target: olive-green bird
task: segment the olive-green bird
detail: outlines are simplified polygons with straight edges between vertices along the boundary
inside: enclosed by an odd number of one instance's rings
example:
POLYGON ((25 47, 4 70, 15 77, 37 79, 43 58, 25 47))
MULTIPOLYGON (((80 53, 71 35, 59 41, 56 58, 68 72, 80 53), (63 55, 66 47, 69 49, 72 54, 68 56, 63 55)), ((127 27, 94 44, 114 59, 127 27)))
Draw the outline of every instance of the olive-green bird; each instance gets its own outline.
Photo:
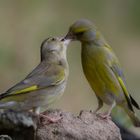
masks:
POLYGON ((62 42, 60 38, 48 38, 42 43, 41 48, 41 61, 39 65, 22 81, 17 84, 8 90, 4 93, 0 95, 0 109, 10 109, 18 111, 25 111, 32 110, 39 115, 39 111, 40 107, 45 108, 52 102, 62 95, 65 89, 69 72, 69 70, 66 55, 66 51, 69 41, 63 41, 62 42))
POLYGON ((140 126, 140 121, 136 115, 134 111, 133 106, 137 108, 138 109, 140 109, 139 105, 136 102, 130 94, 127 89, 125 79, 119 62, 111 47, 109 46, 101 34, 94 25, 90 21, 85 19, 83 19, 76 21, 69 29, 69 33, 65 36, 64 40, 66 39, 77 40, 81 42, 82 46, 82 50, 81 55, 83 70, 86 77, 90 85, 94 91, 97 97, 98 101, 98 108, 94 111, 96 112, 103 106, 103 102, 110 106, 110 108, 107 113, 104 117, 108 117, 110 114, 114 106, 117 105, 123 108, 129 116, 135 126, 140 126))

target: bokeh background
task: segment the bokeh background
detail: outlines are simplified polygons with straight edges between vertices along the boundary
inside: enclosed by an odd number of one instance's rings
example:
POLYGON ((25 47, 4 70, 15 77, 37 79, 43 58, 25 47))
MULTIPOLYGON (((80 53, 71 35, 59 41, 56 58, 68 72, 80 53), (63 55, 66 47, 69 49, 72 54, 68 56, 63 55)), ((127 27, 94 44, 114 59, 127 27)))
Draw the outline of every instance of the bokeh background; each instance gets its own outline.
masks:
MULTIPOLYGON (((89 19, 95 23, 103 34, 118 56, 124 70, 126 76, 128 87, 130 91, 136 100, 140 103, 140 7, 139 9, 140 1, 138 0, 105 0, 107 1, 99 0, 27 0, 1 0, 0 3, 0 80, 0 92, 3 92, 21 80, 39 63, 40 59, 40 45, 42 41, 46 38, 50 36, 61 36, 65 35, 68 30, 68 27, 76 20, 81 18, 85 18, 89 19)), ((60 108, 64 110, 70 111, 78 114, 81 109, 94 110, 97 105, 97 101, 95 96, 93 92, 89 86, 83 74, 80 59, 80 51, 81 51, 79 42, 73 42, 69 47, 67 52, 70 69, 70 74, 67 87, 64 96, 58 101, 54 103, 51 107, 56 108, 60 108)), ((126 116, 119 115, 118 111, 113 111, 117 113, 116 115, 120 122, 125 122, 126 127, 128 125, 127 121, 126 116)), ((140 130, 133 127, 130 129, 138 133, 140 130)), ((139 115, 140 117, 140 112, 137 112, 139 115)))

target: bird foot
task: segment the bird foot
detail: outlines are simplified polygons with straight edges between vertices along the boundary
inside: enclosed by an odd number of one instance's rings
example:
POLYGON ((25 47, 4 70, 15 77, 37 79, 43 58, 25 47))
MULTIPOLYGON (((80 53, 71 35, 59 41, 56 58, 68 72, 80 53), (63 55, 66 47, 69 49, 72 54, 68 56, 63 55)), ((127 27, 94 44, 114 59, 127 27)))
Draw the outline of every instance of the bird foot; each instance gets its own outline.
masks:
POLYGON ((98 113, 98 115, 101 119, 106 120, 110 120, 111 118, 110 114, 106 113, 98 113))
MULTIPOLYGON (((48 116, 43 114, 39 114, 40 117, 44 119, 42 120, 45 120, 46 123, 46 119, 49 123, 56 123, 62 119, 62 117, 53 118, 49 117, 48 116)), ((44 125, 44 122, 43 123, 44 125)))

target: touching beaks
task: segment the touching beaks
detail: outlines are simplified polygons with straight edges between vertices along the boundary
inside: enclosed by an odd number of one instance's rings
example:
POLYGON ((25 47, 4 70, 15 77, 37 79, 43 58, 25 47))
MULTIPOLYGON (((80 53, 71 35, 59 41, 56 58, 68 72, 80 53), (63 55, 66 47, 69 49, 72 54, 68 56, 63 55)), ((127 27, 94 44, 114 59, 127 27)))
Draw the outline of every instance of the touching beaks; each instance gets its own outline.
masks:
POLYGON ((70 32, 68 32, 66 36, 61 40, 63 41, 64 40, 68 40, 72 41, 76 40, 76 36, 75 36, 70 32))
POLYGON ((69 39, 65 39, 64 42, 65 45, 69 45, 69 43, 73 40, 69 39))

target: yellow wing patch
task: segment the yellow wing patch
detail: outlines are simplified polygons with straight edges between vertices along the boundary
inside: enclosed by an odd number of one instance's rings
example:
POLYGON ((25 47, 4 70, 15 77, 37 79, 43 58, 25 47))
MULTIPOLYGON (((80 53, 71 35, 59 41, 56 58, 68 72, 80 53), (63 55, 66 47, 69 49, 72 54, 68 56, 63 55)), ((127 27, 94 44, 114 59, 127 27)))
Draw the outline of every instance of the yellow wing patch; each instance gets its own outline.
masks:
POLYGON ((25 93, 26 92, 30 92, 35 90, 39 88, 35 85, 30 87, 29 87, 15 92, 15 94, 25 93))
POLYGON ((125 95, 128 97, 129 97, 129 95, 125 85, 124 84, 123 80, 119 77, 118 76, 118 80, 123 90, 125 95))
POLYGON ((134 112, 130 98, 129 94, 123 81, 119 76, 118 79, 118 80, 122 88, 124 94, 126 98, 129 109, 133 112, 134 112))
POLYGON ((64 71, 61 71, 56 78, 55 84, 57 85, 63 81, 65 76, 65 75, 64 71))

